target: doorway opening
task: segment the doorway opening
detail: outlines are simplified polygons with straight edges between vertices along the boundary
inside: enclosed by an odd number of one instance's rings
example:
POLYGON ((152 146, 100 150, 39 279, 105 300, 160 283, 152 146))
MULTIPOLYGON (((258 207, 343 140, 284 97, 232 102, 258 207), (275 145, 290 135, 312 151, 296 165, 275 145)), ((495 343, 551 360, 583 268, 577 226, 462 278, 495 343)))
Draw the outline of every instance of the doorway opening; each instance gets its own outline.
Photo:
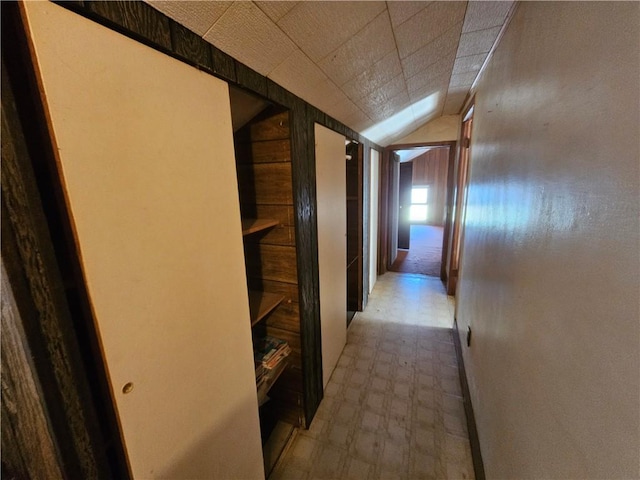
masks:
POLYGON ((446 248, 448 244, 447 225, 450 201, 449 186, 450 166, 453 160, 455 141, 444 143, 392 147, 387 153, 386 205, 387 227, 386 264, 388 270, 404 273, 413 273, 444 278, 446 274, 445 264, 442 259, 446 257, 446 248))

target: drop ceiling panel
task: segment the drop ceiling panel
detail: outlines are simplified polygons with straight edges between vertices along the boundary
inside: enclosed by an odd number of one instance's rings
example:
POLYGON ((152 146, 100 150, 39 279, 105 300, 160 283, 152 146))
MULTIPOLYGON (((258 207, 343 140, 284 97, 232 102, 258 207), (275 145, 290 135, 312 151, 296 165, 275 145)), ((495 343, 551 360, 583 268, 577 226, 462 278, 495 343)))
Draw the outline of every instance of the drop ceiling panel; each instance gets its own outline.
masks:
POLYGON ((411 77, 406 79, 407 87, 410 92, 415 91, 429 84, 434 83, 435 79, 440 79, 445 75, 447 78, 447 84, 455 58, 453 52, 449 55, 439 60, 417 75, 411 77))
POLYGON ((396 50, 392 50, 379 61, 369 67, 360 73, 341 87, 344 92, 353 100, 356 101, 369 94, 382 86, 396 76, 402 74, 402 67, 396 50))
POLYGON ((478 54, 474 55, 456 58, 453 69, 453 75, 458 74, 470 72, 478 72, 482 66, 488 54, 478 54))
POLYGON ((464 33, 480 30, 482 30, 502 25, 513 3, 512 1, 469 1, 463 29, 464 33))
POLYGON ((201 36, 205 34, 211 27, 224 13, 234 2, 228 1, 205 2, 199 1, 163 1, 153 0, 148 2, 155 8, 195 33, 201 36))
POLYGON ((311 95, 318 84, 322 82, 327 82, 328 78, 321 69, 306 56, 300 49, 296 49, 293 53, 272 71, 269 75, 270 79, 299 96, 305 98, 311 95))
POLYGON ((366 26, 318 64, 327 75, 339 85, 342 85, 383 58, 388 53, 395 50, 395 43, 388 16, 384 12, 366 26))
POLYGON ((349 39, 378 15, 385 10, 385 2, 353 2, 349 1, 339 2, 314 1, 312 2, 300 2, 278 22, 279 27, 314 61, 320 61, 349 39))
POLYGON ((295 7, 298 2, 294 1, 279 1, 258 1, 254 2, 273 22, 277 22, 292 9, 295 7))
POLYGON ((468 89, 470 88, 474 80, 477 75, 477 72, 470 72, 458 74, 451 75, 450 87, 465 87, 468 89))
POLYGON ((228 54, 266 76, 289 56, 295 49, 295 45, 254 3, 240 1, 234 3, 220 18, 204 36, 205 40, 209 41, 228 54))
POLYGON ((169 1, 147 0, 156 8, 238 60, 273 80, 318 108, 356 130, 372 127, 377 137, 372 139, 382 145, 421 126, 421 122, 443 113, 457 113, 508 15, 513 2, 479 1, 468 2, 374 1, 248 1, 224 2, 207 0, 197 1, 169 1), (411 107, 421 101, 420 107, 411 107), (402 126, 396 121, 403 118, 402 126))
POLYGON ((457 55, 459 57, 472 55, 489 52, 496 39, 501 27, 496 27, 489 29, 476 31, 468 33, 462 33, 457 55))
POLYGON ((444 33, 451 27, 464 20, 466 2, 432 2, 424 9, 419 12, 414 16, 394 29, 400 58, 404 58, 425 45, 431 42, 444 33))
POLYGON ((459 22, 433 41, 402 60, 402 64, 405 75, 408 78, 422 72, 439 60, 456 52, 463 22, 459 22))
POLYGON ((389 1, 387 5, 392 24, 394 28, 408 20, 422 10, 428 6, 431 2, 421 1, 389 1))
POLYGON ((355 102, 376 107, 382 104, 388 102, 393 98, 402 93, 407 94, 407 88, 403 75, 399 75, 362 99, 361 102, 355 102))
POLYGON ((414 101, 418 101, 431 95, 437 93, 439 98, 440 97, 444 98, 448 89, 449 81, 449 75, 447 73, 433 79, 422 86, 414 85, 408 90, 410 98, 414 101))
POLYGON ((409 106, 411 101, 405 89, 400 91, 397 95, 383 102, 376 104, 367 104, 363 109, 366 114, 374 121, 382 121, 391 116, 396 112, 401 110, 409 106))

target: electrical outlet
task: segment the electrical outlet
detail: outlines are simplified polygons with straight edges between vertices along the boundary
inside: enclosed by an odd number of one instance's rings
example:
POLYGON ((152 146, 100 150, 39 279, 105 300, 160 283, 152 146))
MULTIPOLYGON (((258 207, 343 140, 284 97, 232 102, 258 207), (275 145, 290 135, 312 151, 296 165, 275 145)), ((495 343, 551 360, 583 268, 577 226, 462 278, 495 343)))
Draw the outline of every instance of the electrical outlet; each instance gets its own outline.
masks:
POLYGON ((468 326, 466 342, 468 347, 470 347, 471 343, 471 339, 472 335, 471 327, 469 326, 468 326))

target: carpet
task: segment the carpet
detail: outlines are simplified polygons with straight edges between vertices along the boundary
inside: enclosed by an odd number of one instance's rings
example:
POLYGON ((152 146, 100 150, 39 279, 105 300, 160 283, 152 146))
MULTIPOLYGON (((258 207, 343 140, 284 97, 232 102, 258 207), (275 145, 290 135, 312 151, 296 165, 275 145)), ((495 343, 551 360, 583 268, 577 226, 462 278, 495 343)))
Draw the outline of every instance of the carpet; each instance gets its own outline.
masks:
POLYGON ((399 250, 397 257, 390 269, 392 271, 404 273, 414 273, 439 277, 440 275, 443 233, 443 227, 420 225, 411 225, 410 240, 410 250, 399 250))

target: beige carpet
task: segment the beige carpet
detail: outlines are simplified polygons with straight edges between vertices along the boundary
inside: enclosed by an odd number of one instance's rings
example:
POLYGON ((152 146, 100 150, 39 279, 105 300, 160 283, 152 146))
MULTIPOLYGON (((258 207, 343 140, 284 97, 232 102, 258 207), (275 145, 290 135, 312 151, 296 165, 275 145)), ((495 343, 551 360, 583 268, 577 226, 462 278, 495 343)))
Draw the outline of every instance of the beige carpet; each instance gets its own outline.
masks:
POLYGON ((438 277, 440 276, 443 232, 443 227, 420 225, 411 225, 410 250, 399 250, 398 255, 390 270, 392 271, 406 273, 414 273, 438 277))

